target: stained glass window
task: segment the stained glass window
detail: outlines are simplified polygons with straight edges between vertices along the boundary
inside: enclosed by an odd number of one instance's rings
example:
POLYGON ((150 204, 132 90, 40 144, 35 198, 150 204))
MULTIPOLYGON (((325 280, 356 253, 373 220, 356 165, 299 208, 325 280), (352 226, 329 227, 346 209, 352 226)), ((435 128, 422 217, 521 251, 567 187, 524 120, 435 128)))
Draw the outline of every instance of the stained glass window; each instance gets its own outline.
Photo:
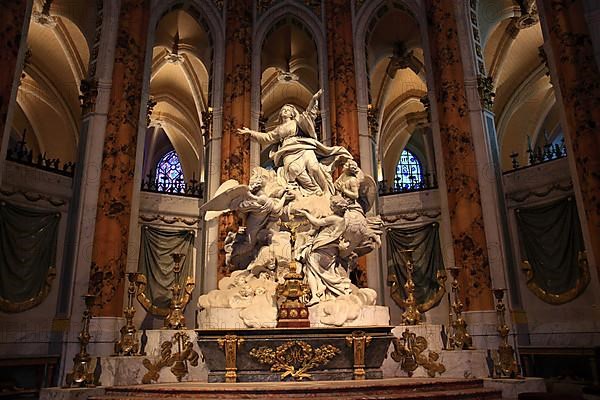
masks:
POLYGON ((162 192, 181 193, 185 193, 185 184, 183 172, 179 158, 175 150, 173 150, 166 153, 159 161, 156 168, 156 179, 157 191, 162 192))
POLYGON ((423 172, 421 162, 413 153, 406 149, 404 149, 396 168, 396 173, 394 181, 394 190, 408 190, 420 188, 423 182, 423 172))

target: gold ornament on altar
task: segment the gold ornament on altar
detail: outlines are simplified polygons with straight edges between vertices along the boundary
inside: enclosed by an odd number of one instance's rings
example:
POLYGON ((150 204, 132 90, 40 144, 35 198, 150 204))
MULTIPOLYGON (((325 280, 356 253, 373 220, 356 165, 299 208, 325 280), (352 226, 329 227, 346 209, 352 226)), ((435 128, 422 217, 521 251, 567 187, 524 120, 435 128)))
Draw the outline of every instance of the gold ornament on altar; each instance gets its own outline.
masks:
POLYGON ((310 327, 308 307, 299 299, 309 294, 309 286, 303 281, 304 277, 297 267, 294 257, 296 237, 296 230, 303 223, 295 220, 290 220, 281 224, 290 230, 291 255, 292 255, 289 268, 290 270, 284 277, 284 282, 278 285, 277 290, 278 297, 284 299, 279 302, 277 321, 277 327, 295 328, 300 327, 310 327))
POLYGON ((78 336, 80 347, 79 351, 73 359, 73 368, 71 372, 67 373, 65 380, 66 382, 66 387, 96 387, 96 380, 94 374, 94 369, 92 366, 91 357, 87 351, 87 346, 91 340, 91 336, 89 332, 89 326, 91 318, 91 308, 95 299, 95 295, 87 294, 83 296, 85 303, 85 309, 82 318, 82 328, 78 336))
POLYGON ((406 328, 401 338, 394 338, 392 342, 394 349, 391 355, 392 359, 401 364, 401 369, 411 377, 416 369, 420 366, 426 370, 429 377, 435 377, 436 373, 440 375, 446 371, 445 367, 441 362, 437 362, 439 358, 439 354, 431 350, 426 357, 423 353, 428 347, 428 341, 423 336, 418 336, 406 328))
POLYGON ((124 315, 126 319, 126 323, 120 330, 120 339, 115 344, 115 354, 118 355, 131 356, 137 354, 139 350, 139 343, 137 339, 137 331, 133 323, 133 319, 136 311, 133 303, 136 292, 136 282, 138 273, 127 273, 128 282, 129 282, 127 293, 128 297, 127 305, 124 309, 124 315))
POLYGON ((364 331, 354 331, 351 336, 346 337, 346 344, 353 347, 353 374, 354 380, 363 380, 366 378, 365 363, 366 348, 372 342, 372 337, 367 335, 364 331))
POLYGON ((239 337, 236 335, 226 335, 226 336, 217 340, 218 344, 223 350, 225 354, 225 383, 233 383, 237 382, 237 351, 240 346, 244 343, 244 339, 239 337))
POLYGON ((503 377, 514 378, 518 377, 519 373, 519 369, 515 357, 515 352, 513 348, 508 342, 508 338, 510 330, 505 319, 505 314, 506 308, 503 302, 504 293, 507 289, 494 289, 493 292, 497 301, 496 310, 498 321, 498 330, 501 340, 501 342, 497 351, 493 353, 492 357, 494 361, 494 369, 493 378, 499 378, 503 377))
POLYGON ((270 370, 274 372, 282 372, 281 376, 281 380, 290 377, 296 380, 301 380, 305 378, 309 379, 313 376, 307 372, 311 370, 326 364, 341 351, 337 347, 327 344, 321 346, 315 349, 305 341, 293 340, 285 343, 274 349, 265 346, 251 349, 249 354, 260 362, 271 366, 270 370))
POLYGON ((148 384, 159 379, 161 368, 169 367, 179 383, 189 372, 188 363, 194 367, 198 365, 199 355, 193 348, 193 343, 185 332, 176 332, 171 340, 167 340, 161 344, 161 352, 160 357, 154 364, 147 358, 142 361, 143 366, 149 371, 142 377, 142 383, 148 384), (173 346, 176 346, 177 352, 173 353, 173 346))
POLYGON ((185 309, 192 297, 192 293, 195 287, 194 277, 187 277, 184 285, 180 285, 180 275, 182 268, 181 261, 185 255, 178 253, 171 254, 174 263, 173 270, 175 276, 174 281, 170 288, 171 294, 170 305, 168 309, 156 306, 152 302, 145 294, 145 289, 147 285, 147 278, 142 274, 138 272, 136 281, 137 291, 137 299, 146 311, 156 316, 164 317, 164 327, 168 329, 185 329, 185 318, 184 313, 185 309))
POLYGON ((414 266, 412 256, 414 249, 409 249, 405 250, 402 250, 403 258, 405 261, 405 266, 407 274, 406 282, 404 286, 406 291, 407 297, 405 301, 406 306, 402 316, 403 323, 409 325, 417 325, 421 320, 421 314, 416 304, 416 300, 414 295, 415 287, 412 277, 414 266))
POLYGON ((462 315, 464 305, 460 299, 460 291, 458 279, 460 272, 460 268, 456 267, 450 267, 449 270, 453 279, 452 284, 452 289, 453 301, 451 305, 451 310, 449 314, 449 323, 448 350, 459 349, 459 350, 472 348, 472 339, 467 330, 467 324, 462 315))

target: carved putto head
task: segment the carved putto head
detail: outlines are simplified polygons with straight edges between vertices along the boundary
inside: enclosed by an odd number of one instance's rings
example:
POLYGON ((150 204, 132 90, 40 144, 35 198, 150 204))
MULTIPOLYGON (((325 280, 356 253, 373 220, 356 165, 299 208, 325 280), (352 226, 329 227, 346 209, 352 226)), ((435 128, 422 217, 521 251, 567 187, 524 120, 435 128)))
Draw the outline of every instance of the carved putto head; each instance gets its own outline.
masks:
POLYGON ((330 202, 330 207, 333 212, 338 215, 343 215, 349 206, 349 204, 347 200, 340 196, 336 195, 331 197, 330 202))

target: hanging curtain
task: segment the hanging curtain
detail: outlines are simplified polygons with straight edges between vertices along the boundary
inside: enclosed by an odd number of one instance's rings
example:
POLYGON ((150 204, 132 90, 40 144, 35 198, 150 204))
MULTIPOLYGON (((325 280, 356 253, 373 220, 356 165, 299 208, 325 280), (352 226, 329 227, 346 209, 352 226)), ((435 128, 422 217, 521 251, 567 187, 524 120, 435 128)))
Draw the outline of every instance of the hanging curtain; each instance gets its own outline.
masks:
POLYGON ((146 295, 153 305, 163 308, 168 307, 171 297, 170 286, 175 282, 175 275, 173 271, 174 262, 171 255, 176 253, 185 254, 181 262, 182 267, 179 283, 183 285, 188 276, 193 276, 192 266, 194 242, 194 232, 189 230, 174 230, 162 229, 142 224, 141 244, 138 271, 144 274, 147 278, 146 295))
POLYGON ((583 239, 575 200, 571 197, 567 197, 545 205, 517 209, 516 214, 521 250, 523 257, 523 269, 527 276, 527 287, 544 301, 554 304, 562 304, 575 298, 583 291, 589 282, 589 270, 585 256, 583 239))
POLYGON ((404 286, 406 279, 406 273, 404 256, 401 252, 408 249, 413 249, 412 259, 413 263, 413 281, 415 285, 415 297, 420 311, 426 311, 437 305, 443 296, 445 289, 444 283, 446 278, 440 243, 438 225, 436 222, 417 227, 406 227, 388 228, 386 236, 387 245, 388 283, 391 287, 391 296, 398 305, 403 308, 406 297, 404 286))
POLYGON ((53 280, 56 274, 55 264, 58 232, 60 213, 30 209, 4 202, 0 202, 0 310, 7 312, 20 312, 34 307, 41 303, 48 294, 53 280))

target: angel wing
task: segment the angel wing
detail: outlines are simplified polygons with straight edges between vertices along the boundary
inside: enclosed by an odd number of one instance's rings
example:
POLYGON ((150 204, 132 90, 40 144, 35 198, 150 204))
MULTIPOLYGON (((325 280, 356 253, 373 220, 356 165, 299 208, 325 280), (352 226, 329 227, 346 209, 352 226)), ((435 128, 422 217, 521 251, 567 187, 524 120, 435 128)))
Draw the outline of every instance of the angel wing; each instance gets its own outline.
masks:
POLYGON ((222 214, 231 210, 232 207, 235 208, 235 204, 239 204, 239 202, 249 197, 250 193, 248 186, 240 184, 237 180, 232 179, 222 183, 215 193, 214 197, 203 205, 199 210, 206 212, 204 219, 208 221, 218 217, 222 214))
POLYGON ((365 213, 367 213, 373 206, 377 193, 377 185, 374 179, 369 175, 363 174, 362 179, 360 179, 359 194, 358 202, 365 213))

